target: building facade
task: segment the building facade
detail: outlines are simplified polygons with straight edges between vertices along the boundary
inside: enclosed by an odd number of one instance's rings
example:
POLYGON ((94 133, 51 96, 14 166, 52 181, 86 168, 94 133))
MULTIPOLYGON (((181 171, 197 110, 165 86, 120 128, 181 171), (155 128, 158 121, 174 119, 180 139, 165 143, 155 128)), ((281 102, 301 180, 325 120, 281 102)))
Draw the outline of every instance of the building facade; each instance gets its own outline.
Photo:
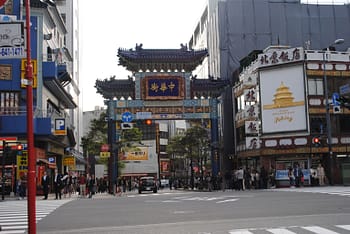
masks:
MULTIPOLYGON (((73 48, 70 41, 66 39, 72 34, 67 30, 65 17, 59 10, 55 2, 47 0, 47 1, 32 0, 30 4, 31 12, 31 56, 33 68, 33 101, 34 113, 33 126, 35 154, 37 161, 37 183, 40 184, 41 173, 46 170, 51 174, 55 168, 62 172, 75 169, 76 157, 80 157, 78 153, 73 157, 72 150, 77 146, 78 128, 76 124, 79 124, 74 109, 76 110, 79 91, 74 78, 72 76, 72 67, 73 57, 69 48, 73 48)), ((26 147, 27 140, 26 111, 26 87, 24 82, 26 61, 24 57, 14 56, 10 53, 3 53, 0 62, 0 67, 5 75, 0 80, 0 136, 5 140, 9 138, 21 143, 26 147)), ((25 14, 23 1, 17 0, 9 0, 0 11, 1 14, 7 16, 2 18, 1 24, 3 32, 24 19, 25 14)), ((3 45, 2 49, 8 50, 8 48, 21 46, 13 43, 9 45, 3 45)), ((14 160, 14 168, 18 171, 18 163, 14 160)), ((20 174, 26 175, 25 168, 20 174)), ((78 148, 74 151, 79 152, 78 148)))
POLYGON ((306 50, 301 47, 272 46, 259 53, 255 53, 255 58, 249 66, 244 67, 233 89, 234 102, 237 103, 237 111, 235 115, 235 130, 238 165, 251 169, 253 168, 259 171, 263 167, 267 170, 276 169, 276 178, 279 186, 289 186, 288 169, 298 165, 302 168, 306 184, 311 184, 310 169, 316 169, 320 163, 326 169, 326 176, 329 183, 338 184, 349 183, 350 145, 350 130, 348 122, 350 117, 350 109, 341 107, 336 98, 342 95, 349 95, 348 91, 344 90, 350 83, 350 52, 306 50), (326 121, 328 112, 331 121, 326 121), (324 91, 328 89, 328 94, 324 91))
MULTIPOLYGON (((271 45, 280 44, 289 45, 293 47, 302 47, 315 50, 325 48, 337 38, 350 38, 350 4, 334 5, 305 4, 298 0, 286 0, 282 1, 268 0, 208 0, 207 4, 189 41, 189 48, 207 48, 209 54, 208 61, 202 64, 208 72, 204 72, 202 67, 197 67, 198 74, 206 74, 210 77, 230 80, 232 85, 238 78, 239 69, 244 62, 244 58, 253 51, 260 51, 271 45)), ((221 170, 229 171, 236 167, 231 159, 236 157, 234 145, 234 106, 231 89, 227 89, 222 95, 218 106, 220 119, 218 124, 219 128, 219 138, 223 146, 220 156, 223 161, 221 170)), ((339 50, 345 50, 350 47, 350 41, 346 40, 344 44, 336 48, 339 50)))

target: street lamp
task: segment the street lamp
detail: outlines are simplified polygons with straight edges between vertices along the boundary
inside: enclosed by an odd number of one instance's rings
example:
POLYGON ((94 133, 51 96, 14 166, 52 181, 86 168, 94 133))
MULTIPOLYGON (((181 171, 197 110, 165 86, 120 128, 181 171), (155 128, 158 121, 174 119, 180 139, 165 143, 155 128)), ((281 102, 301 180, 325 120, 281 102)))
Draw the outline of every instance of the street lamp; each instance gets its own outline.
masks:
POLYGON ((326 54, 329 50, 329 46, 330 47, 334 45, 341 44, 344 42, 344 39, 337 39, 330 45, 329 45, 323 53, 323 77, 324 87, 325 93, 324 91, 324 96, 326 103, 326 114, 327 134, 327 141, 328 149, 330 164, 330 183, 333 184, 333 159, 332 144, 331 125, 330 116, 330 112, 328 92, 327 76, 326 71, 326 54))

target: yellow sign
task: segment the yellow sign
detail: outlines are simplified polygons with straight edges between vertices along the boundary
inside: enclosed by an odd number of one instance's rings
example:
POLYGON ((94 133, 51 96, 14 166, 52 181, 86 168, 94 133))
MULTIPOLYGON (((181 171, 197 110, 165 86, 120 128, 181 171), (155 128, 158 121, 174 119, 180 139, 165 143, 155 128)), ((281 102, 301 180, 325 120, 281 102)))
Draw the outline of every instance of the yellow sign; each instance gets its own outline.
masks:
POLYGON ((16 178, 18 179, 25 175, 28 171, 28 154, 26 150, 23 150, 22 153, 22 155, 17 155, 17 169, 16 178))
POLYGON ((63 159, 63 165, 66 166, 75 166, 75 157, 73 156, 65 156, 63 159))
POLYGON ((109 158, 110 156, 110 152, 100 152, 100 158, 109 158))
POLYGON ((123 156, 122 160, 139 161, 143 161, 148 160, 148 148, 146 147, 135 147, 137 148, 125 149, 124 148, 123 156))
MULTIPOLYGON (((33 83, 32 87, 35 88, 37 88, 37 60, 31 60, 31 62, 33 69, 33 83)), ((27 61, 26 59, 22 59, 21 64, 21 80, 24 81, 22 80, 26 78, 26 67, 27 61)), ((27 86, 22 82, 21 83, 21 87, 24 88, 27 86)))

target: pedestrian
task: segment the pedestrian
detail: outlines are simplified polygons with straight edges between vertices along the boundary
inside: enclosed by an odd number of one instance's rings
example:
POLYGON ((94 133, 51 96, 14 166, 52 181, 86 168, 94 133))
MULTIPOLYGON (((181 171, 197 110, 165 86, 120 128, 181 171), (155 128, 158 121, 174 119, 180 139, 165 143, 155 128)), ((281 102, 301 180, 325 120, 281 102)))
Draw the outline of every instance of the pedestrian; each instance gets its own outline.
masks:
POLYGON ((275 177, 276 170, 275 169, 272 165, 269 172, 269 180, 271 188, 276 188, 275 177))
POLYGON ((18 199, 21 200, 23 200, 25 196, 26 191, 25 184, 22 178, 20 178, 19 180, 18 178, 16 189, 18 195, 18 199))
POLYGON ((295 165, 294 170, 293 172, 295 180, 295 185, 296 187, 300 187, 301 183, 301 179, 303 175, 302 172, 301 168, 300 168, 298 163, 296 164, 295 165))
POLYGON ((293 170, 290 166, 288 170, 288 175, 290 186, 290 187, 294 187, 294 177, 293 170))
POLYGON ((317 174, 319 182, 319 185, 322 186, 326 183, 324 183, 325 177, 325 171, 322 165, 320 163, 317 168, 317 174))
POLYGON ((85 197, 86 193, 86 178, 84 174, 81 174, 79 178, 79 191, 80 197, 85 197))
POLYGON ((242 167, 241 167, 237 170, 236 175, 238 183, 238 190, 243 190, 244 192, 243 180, 244 182, 244 171, 242 167))
POLYGON ((46 200, 48 199, 49 185, 50 183, 49 176, 48 176, 46 171, 44 171, 44 175, 42 177, 41 183, 43 191, 44 198, 42 199, 46 200))
POLYGON ((59 170, 55 169, 54 181, 53 185, 54 184, 55 197, 56 201, 58 198, 61 199, 62 193, 62 186, 63 184, 62 179, 62 175, 57 171, 59 170))
POLYGON ((89 196, 87 197, 92 198, 93 195, 95 191, 95 177, 93 173, 91 176, 89 174, 87 182, 89 192, 89 196))

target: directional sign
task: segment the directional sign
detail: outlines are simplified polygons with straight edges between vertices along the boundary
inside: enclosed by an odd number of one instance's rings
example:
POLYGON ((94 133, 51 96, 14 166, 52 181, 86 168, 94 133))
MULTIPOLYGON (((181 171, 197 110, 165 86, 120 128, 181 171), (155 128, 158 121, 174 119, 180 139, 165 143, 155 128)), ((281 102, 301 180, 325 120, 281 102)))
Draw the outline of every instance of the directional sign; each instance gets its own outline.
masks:
POLYGON ((132 114, 129 112, 124 112, 122 115, 122 121, 125 122, 131 122, 133 119, 132 114))
POLYGON ((348 84, 340 86, 339 90, 341 95, 348 94, 350 93, 350 84, 348 84))
POLYGON ((339 93, 333 93, 332 98, 332 102, 334 106, 339 106, 340 104, 340 102, 338 100, 340 96, 339 93))

